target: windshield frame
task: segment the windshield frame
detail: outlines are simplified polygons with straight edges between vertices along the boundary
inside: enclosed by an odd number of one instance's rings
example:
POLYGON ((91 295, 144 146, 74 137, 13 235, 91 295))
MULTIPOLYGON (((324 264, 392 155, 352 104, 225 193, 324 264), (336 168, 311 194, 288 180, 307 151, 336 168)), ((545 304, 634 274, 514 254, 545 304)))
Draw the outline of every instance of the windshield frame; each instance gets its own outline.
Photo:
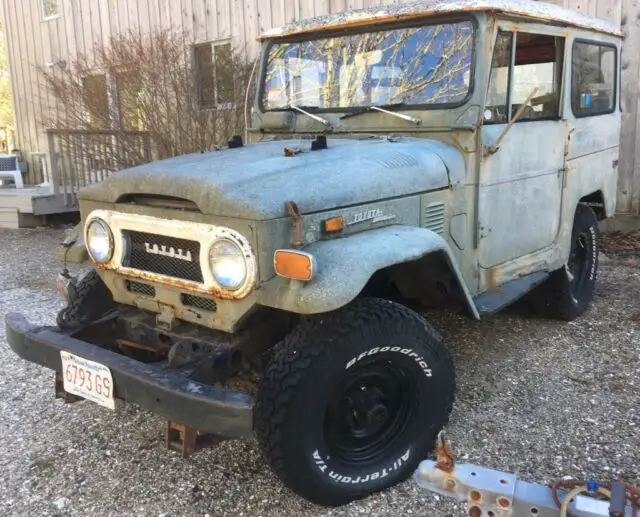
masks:
MULTIPOLYGON (((336 37, 379 32, 398 29, 425 27, 449 23, 458 23, 464 21, 471 22, 472 40, 469 87, 465 97, 458 102, 422 104, 405 104, 397 111, 426 111, 451 109, 460 107, 468 103, 475 93, 476 78, 478 31, 478 18, 469 14, 458 14, 460 15, 435 16, 429 15, 402 22, 388 22, 345 30, 330 30, 271 39, 262 47, 260 69, 259 86, 256 90, 258 108, 261 113, 279 113, 291 111, 291 107, 267 109, 264 103, 264 90, 266 81, 268 58, 272 47, 278 44, 314 41, 336 37)), ((347 106, 326 108, 305 106, 307 110, 313 113, 347 113, 365 106, 347 106)))

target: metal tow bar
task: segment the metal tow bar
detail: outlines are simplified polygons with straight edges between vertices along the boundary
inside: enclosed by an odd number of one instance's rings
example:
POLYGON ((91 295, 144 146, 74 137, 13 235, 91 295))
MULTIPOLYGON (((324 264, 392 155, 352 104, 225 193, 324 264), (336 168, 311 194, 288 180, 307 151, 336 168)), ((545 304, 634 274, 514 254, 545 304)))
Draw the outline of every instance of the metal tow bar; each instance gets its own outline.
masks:
POLYGON ((437 445, 436 461, 428 460, 422 461, 414 474, 414 480, 422 489, 466 503, 467 516, 473 517, 637 517, 640 500, 640 488, 617 481, 608 484, 599 484, 594 481, 561 480, 550 486, 546 486, 519 480, 515 475, 471 464, 455 464, 453 452, 450 443, 440 434, 437 445))

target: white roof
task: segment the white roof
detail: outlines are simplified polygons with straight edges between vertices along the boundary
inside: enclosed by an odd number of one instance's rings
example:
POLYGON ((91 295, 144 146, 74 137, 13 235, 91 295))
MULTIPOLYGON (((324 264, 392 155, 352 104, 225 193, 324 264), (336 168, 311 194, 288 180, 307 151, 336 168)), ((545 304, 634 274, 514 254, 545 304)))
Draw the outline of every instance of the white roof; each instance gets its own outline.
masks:
POLYGON ((488 11, 515 16, 536 19, 621 36, 620 28, 604 20, 596 18, 546 2, 530 0, 455 0, 451 1, 433 0, 423 0, 406 3, 371 7, 364 9, 332 14, 291 23, 265 32, 259 39, 268 39, 297 34, 371 24, 405 20, 423 16, 451 13, 488 11))

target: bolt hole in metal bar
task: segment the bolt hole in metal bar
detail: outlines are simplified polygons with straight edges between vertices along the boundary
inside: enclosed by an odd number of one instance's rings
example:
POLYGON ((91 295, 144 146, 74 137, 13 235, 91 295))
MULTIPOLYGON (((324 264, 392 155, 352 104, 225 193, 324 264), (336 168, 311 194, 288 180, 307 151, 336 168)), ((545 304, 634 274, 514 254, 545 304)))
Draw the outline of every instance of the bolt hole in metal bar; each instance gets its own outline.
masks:
MULTIPOLYGON (((437 469, 437 462, 427 459, 421 463, 414 476, 418 486, 445 497, 450 497, 467 503, 467 515, 471 517, 521 517, 525 516, 546 517, 560 517, 560 510, 553 500, 550 487, 519 480, 514 474, 498 471, 476 465, 457 464, 451 473, 437 469)), ((597 500, 586 496, 578 495, 569 505, 568 517, 609 517, 609 502, 597 500)), ((625 510, 625 517, 631 517, 631 510, 628 506, 625 510)))

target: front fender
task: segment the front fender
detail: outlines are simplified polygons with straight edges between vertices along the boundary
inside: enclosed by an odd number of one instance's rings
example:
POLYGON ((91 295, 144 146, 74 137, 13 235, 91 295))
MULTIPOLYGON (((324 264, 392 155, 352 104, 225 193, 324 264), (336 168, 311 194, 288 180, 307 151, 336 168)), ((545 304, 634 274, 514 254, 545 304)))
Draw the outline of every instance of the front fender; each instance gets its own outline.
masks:
POLYGON ((341 308, 357 297, 374 273, 386 267, 419 259, 431 253, 438 251, 444 252, 464 294, 471 313, 478 320, 478 313, 469 291, 446 241, 439 235, 428 229, 395 225, 356 234, 348 237, 317 242, 305 247, 304 251, 312 254, 316 258, 317 270, 313 279, 305 283, 278 277, 266 282, 257 293, 257 301, 262 305, 300 314, 315 314, 328 312, 341 308))

